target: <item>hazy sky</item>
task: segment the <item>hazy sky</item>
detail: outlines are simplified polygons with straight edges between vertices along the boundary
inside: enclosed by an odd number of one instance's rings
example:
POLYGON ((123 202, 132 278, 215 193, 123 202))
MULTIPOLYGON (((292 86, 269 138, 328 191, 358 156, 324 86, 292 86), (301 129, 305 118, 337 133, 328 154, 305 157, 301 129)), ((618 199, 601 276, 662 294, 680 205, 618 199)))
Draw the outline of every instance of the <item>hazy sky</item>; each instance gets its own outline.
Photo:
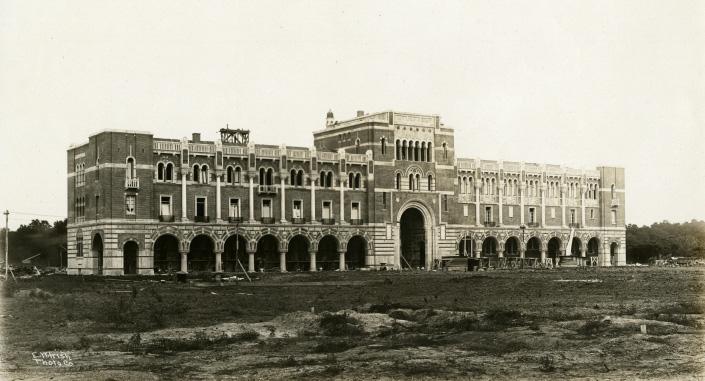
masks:
POLYGON ((354 116, 356 110, 370 111, 395 110, 439 114, 446 125, 456 129, 456 149, 458 156, 562 164, 589 168, 601 165, 625 166, 627 179, 626 210, 628 223, 647 224, 665 219, 678 222, 705 217, 705 1, 463 1, 389 2, 369 1, 183 2, 176 7, 172 1, 0 1, 0 159, 6 172, 0 188, 0 208, 11 210, 11 228, 29 221, 35 213, 50 221, 66 215, 66 150, 69 144, 86 142, 89 134, 105 129, 151 130, 155 136, 174 138, 200 132, 209 140, 225 125, 251 129, 251 139, 258 143, 312 146, 312 131, 323 128, 326 111, 331 108, 339 120, 354 116))

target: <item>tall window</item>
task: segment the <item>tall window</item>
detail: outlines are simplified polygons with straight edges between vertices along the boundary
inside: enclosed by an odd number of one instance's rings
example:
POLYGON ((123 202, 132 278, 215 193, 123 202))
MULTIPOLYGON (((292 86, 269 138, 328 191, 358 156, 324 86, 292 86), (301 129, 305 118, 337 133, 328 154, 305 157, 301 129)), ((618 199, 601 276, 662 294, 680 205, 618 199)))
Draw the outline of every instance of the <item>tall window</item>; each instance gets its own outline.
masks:
POLYGON ((134 195, 127 195, 125 196, 125 200, 126 214, 129 215, 135 215, 136 200, 136 196, 134 195))
POLYGON ((241 216, 240 211, 240 200, 236 198, 231 198, 229 202, 229 217, 237 218, 241 216))
POLYGON ((128 179, 132 179, 136 178, 135 162, 134 158, 130 157, 127 159, 126 174, 126 178, 128 179))
POLYGON ((535 208, 529 208, 529 222, 532 223, 536 223, 536 217, 535 208))
POLYGON ((444 159, 447 159, 447 145, 445 142, 442 144, 444 159))
POLYGON ((172 163, 168 163, 166 166, 165 179, 167 181, 173 181, 173 165, 172 163))
POLYGON ((576 210, 574 209, 570 209, 570 220, 572 224, 576 223, 576 210))
POLYGON ((611 197, 614 198, 615 198, 615 184, 612 184, 611 187, 611 197))
POLYGON ((383 209, 386 209, 387 207, 387 192, 383 192, 382 195, 382 203, 383 209))
POLYGON ((355 145, 355 152, 356 154, 359 153, 360 141, 359 137, 357 140, 356 138, 355 145))
POLYGON ((297 173, 296 178, 297 182, 297 186, 303 186, 304 184, 304 174, 303 170, 299 170, 297 173))
POLYGON ((264 168, 260 168, 259 173, 259 185, 265 185, 265 180, 266 182, 265 176, 266 178, 266 172, 264 168))
POLYGON ((418 191, 421 189, 420 184, 420 174, 416 174, 415 177, 415 184, 414 189, 418 191))
POLYGON ((431 162, 432 158, 432 144, 429 142, 427 146, 427 155, 426 155, 428 163, 429 162, 431 162))
POLYGON ((331 219, 332 217, 332 202, 330 201, 323 201, 322 206, 322 218, 325 219, 331 219))
POLYGON ((611 210, 611 224, 616 225, 617 217, 616 212, 615 210, 611 210))
POLYGON ((268 168, 266 174, 266 185, 272 185, 273 183, 273 170, 272 168, 268 168))
POLYGON ((161 196, 160 199, 160 215, 165 216, 170 216, 172 215, 171 202, 171 196, 161 196))
POLYGON ((360 218, 360 203, 358 202, 352 202, 351 207, 351 219, 354 220, 359 220, 360 218))
POLYGON ((200 182, 200 168, 198 165, 194 165, 193 169, 192 180, 197 183, 200 182))
POLYGON ((401 145, 400 140, 397 139, 395 145, 395 159, 397 160, 401 160, 401 145))
POLYGON ((492 207, 488 206, 486 207, 485 208, 485 222, 491 222, 492 220, 492 207))
MULTIPOLYGON (((329 171, 326 176, 326 187, 332 187, 333 185, 333 173, 329 171)), ((342 187, 342 184, 341 185, 342 187)))
POLYGON ((443 197, 442 202, 443 200, 443 209, 446 213, 448 210, 448 199, 447 195, 444 194, 443 197))
POLYGON ((382 137, 381 140, 381 153, 384 157, 386 154, 386 141, 385 137, 382 137))
POLYGON ((303 204, 302 200, 293 200, 293 207, 292 214, 293 218, 299 219, 303 217, 303 211, 302 213, 303 204))
POLYGON ((426 161, 426 143, 424 142, 422 142, 420 148, 420 160, 422 161, 426 161))
POLYGON ((296 180, 296 170, 292 169, 290 172, 290 185, 295 186, 297 185, 296 180))
POLYGON ((352 189, 354 189, 354 174, 351 172, 348 177, 348 187, 352 189))
POLYGON ((234 177, 233 182, 239 184, 241 181, 241 169, 240 167, 236 167, 234 171, 234 177))
POLYGON ((594 219, 594 209, 590 209, 590 219, 594 219))
POLYGON ((428 175, 427 180, 427 189, 428 191, 432 191, 433 188, 432 183, 433 185, 433 179, 432 175, 428 175))
POLYGON ((396 174, 395 188, 398 190, 402 189, 401 188, 401 174, 399 173, 396 174))
POLYGON ((271 218, 272 216, 272 200, 270 199, 263 199, 262 202, 261 216, 264 218, 271 218))
POLYGON ((411 191, 415 190, 414 189, 414 175, 412 174, 409 175, 408 184, 408 189, 411 191))
POLYGON ((354 181, 354 189, 360 189, 361 187, 361 176, 358 172, 355 176, 354 181))
POLYGON ((157 167, 157 180, 163 181, 165 177, 164 174, 165 169, 164 164, 160 162, 157 167))
POLYGON ((76 239, 76 256, 79 257, 83 257, 83 237, 81 236, 77 236, 76 239))
POLYGON ((205 197, 196 197, 196 206, 195 210, 196 214, 195 215, 199 217, 204 216, 206 216, 206 202, 207 202, 205 197))
POLYGON ((402 141, 401 152, 401 160, 406 160, 407 150, 407 144, 406 140, 404 140, 402 141))
POLYGON ((209 178, 208 167, 207 165, 203 165, 201 168, 201 183, 206 184, 209 182, 209 178))

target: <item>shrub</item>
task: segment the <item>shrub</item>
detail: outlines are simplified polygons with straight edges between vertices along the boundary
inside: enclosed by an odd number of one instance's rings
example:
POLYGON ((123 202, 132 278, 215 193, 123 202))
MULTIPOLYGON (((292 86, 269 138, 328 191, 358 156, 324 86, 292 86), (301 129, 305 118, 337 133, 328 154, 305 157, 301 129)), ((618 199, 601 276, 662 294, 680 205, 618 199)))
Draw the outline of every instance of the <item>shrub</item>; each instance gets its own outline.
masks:
POLYGON ((553 357, 549 355, 545 355, 540 358, 539 363, 540 367, 539 369, 543 372, 551 372, 555 371, 555 361, 553 357))
POLYGON ((364 334, 364 330, 359 326, 359 321, 356 319, 351 317, 346 313, 338 314, 324 313, 320 322, 320 326, 323 331, 324 335, 331 336, 359 336, 364 334))
POLYGON ((611 323, 607 319, 606 321, 594 320, 590 320, 583 324, 577 331, 580 335, 591 336, 604 332, 611 323))

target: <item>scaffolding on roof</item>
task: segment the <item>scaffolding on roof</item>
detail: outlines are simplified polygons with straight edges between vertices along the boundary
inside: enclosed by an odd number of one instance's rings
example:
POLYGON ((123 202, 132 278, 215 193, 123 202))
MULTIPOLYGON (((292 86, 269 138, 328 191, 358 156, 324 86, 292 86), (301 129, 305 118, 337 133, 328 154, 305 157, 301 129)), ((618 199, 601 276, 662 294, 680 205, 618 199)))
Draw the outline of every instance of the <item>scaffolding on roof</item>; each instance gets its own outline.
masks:
POLYGON ((249 142, 249 135, 250 131, 242 129, 231 129, 226 127, 221 129, 220 128, 221 140, 222 143, 230 143, 242 145, 247 145, 249 142))

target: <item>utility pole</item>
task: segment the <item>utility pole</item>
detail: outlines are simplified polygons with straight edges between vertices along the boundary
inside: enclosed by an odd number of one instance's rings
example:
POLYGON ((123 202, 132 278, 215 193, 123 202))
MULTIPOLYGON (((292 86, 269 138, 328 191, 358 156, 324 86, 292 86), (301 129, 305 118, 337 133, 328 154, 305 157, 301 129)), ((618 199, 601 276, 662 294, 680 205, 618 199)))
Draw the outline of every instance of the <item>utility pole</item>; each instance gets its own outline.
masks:
POLYGON ((6 227, 5 234, 6 232, 5 241, 5 245, 4 249, 5 253, 5 280, 9 279, 8 278, 8 265, 9 267, 8 258, 8 249, 9 233, 8 220, 9 212, 7 209, 3 214, 5 215, 6 219, 6 227))

